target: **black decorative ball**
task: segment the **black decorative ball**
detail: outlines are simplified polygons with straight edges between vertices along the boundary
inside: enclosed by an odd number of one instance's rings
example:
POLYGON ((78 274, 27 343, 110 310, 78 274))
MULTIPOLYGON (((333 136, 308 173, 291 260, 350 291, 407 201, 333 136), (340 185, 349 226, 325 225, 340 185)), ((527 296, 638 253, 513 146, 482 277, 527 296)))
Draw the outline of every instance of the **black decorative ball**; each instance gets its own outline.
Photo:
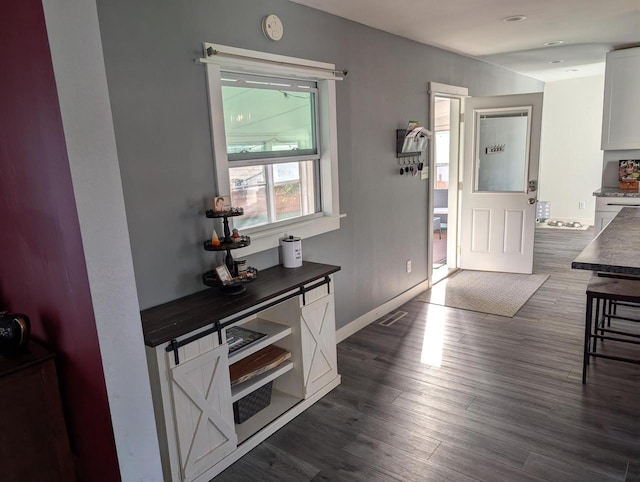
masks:
POLYGON ((2 312, 0 315, 0 354, 9 354, 14 353, 24 348, 29 340, 30 332, 30 320, 26 315, 19 313, 10 313, 2 312))

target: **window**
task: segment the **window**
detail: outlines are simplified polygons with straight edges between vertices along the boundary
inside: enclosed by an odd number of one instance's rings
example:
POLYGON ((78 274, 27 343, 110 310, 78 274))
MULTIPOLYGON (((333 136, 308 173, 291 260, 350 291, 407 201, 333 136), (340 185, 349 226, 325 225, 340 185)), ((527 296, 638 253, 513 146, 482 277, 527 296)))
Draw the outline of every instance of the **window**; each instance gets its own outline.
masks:
POLYGON ((335 86, 334 65, 227 47, 205 44, 206 58, 200 60, 206 65, 214 152, 218 195, 230 194, 233 207, 244 207, 244 215, 231 220, 243 233, 252 235, 252 243, 242 254, 249 254, 280 245, 278 240, 289 233, 305 238, 339 228, 335 86))
POLYGON ((317 122, 316 109, 317 83, 297 80, 263 76, 253 76, 223 72, 221 78, 226 141, 229 161, 308 156, 318 157, 318 152, 316 128, 317 122))
POLYGON ((222 72, 221 83, 227 157, 232 205, 244 207, 244 215, 234 221, 237 228, 249 228, 314 214, 320 210, 320 201, 318 197, 319 167, 320 154, 317 139, 317 83, 300 80, 222 72))

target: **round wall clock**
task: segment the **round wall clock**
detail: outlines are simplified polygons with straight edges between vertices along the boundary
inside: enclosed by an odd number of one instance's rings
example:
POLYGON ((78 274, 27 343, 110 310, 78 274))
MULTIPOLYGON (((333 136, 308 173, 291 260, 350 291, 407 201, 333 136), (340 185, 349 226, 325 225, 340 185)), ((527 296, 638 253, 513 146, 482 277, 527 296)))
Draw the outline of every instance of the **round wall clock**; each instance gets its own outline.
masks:
POLYGON ((262 27, 264 35, 269 39, 273 41, 277 41, 281 39, 283 35, 283 25, 281 19, 276 15, 272 14, 264 17, 262 23, 262 27))

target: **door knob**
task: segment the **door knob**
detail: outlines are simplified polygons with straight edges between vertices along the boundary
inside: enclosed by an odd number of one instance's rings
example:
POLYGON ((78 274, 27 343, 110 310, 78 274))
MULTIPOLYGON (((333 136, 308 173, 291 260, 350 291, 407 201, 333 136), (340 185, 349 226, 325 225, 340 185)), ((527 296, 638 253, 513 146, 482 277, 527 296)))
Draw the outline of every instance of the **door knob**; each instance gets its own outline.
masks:
POLYGON ((528 201, 529 204, 531 205, 535 204, 536 200, 535 198, 529 198, 528 201))

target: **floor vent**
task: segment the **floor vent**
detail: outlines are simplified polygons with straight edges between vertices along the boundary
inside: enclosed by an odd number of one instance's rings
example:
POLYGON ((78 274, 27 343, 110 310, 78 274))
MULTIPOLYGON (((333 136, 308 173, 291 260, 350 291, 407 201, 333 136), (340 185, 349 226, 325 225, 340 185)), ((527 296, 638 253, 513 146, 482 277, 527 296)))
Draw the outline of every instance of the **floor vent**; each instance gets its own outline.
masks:
POLYGON ((408 313, 403 311, 399 311, 395 313, 393 313, 388 315, 384 318, 378 323, 379 325, 387 327, 390 326, 408 314, 408 313))

